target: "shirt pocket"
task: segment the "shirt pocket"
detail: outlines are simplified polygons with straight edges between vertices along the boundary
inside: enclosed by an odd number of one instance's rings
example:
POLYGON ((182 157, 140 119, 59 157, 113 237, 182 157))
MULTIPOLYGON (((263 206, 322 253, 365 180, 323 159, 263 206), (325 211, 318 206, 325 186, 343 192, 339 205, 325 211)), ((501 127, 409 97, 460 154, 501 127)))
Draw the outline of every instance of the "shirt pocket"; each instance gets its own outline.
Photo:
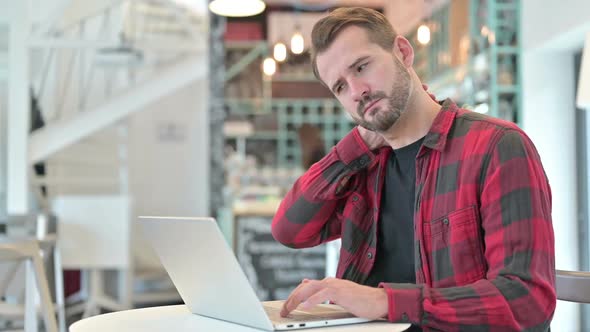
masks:
POLYGON ((425 247, 433 287, 449 287, 466 285, 482 278, 485 274, 485 264, 481 232, 477 209, 474 205, 466 208, 453 211, 442 217, 423 224, 425 247))
MULTIPOLYGON (((360 194, 355 192, 348 197, 341 215, 341 245, 339 261, 337 273, 337 277, 343 277, 347 268, 351 264, 357 265, 374 238, 372 224, 372 214, 371 210, 368 206, 365 198, 360 194)), ((354 276, 345 276, 349 278, 354 276)))
POLYGON ((364 197, 357 193, 353 193, 348 198, 341 217, 342 241, 342 247, 354 255, 358 251, 359 247, 366 242, 370 228, 368 222, 371 216, 364 197))

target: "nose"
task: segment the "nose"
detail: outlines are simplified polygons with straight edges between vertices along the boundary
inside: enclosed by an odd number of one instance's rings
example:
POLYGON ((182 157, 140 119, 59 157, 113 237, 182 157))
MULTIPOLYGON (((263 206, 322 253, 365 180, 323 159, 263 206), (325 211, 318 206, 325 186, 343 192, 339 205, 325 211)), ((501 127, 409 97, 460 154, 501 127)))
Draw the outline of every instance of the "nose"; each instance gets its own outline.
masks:
POLYGON ((356 79, 351 79, 349 83, 349 85, 352 97, 355 102, 358 102, 365 98, 369 95, 370 90, 368 84, 362 80, 356 79))

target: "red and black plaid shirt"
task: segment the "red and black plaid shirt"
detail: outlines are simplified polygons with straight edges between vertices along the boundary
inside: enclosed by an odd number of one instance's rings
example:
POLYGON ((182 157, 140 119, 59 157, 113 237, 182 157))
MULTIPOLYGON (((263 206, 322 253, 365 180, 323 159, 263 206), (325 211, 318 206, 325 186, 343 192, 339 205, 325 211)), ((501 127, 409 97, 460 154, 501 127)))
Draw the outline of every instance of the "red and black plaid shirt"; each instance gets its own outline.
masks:
MULTIPOLYGON (((437 116, 416 157, 416 190, 414 215, 416 284, 381 283, 389 295, 388 319, 392 322, 409 322, 423 326, 423 330, 462 331, 543 331, 548 329, 556 304, 554 258, 554 237, 551 218, 551 198, 550 187, 535 147, 525 133, 514 124, 459 108, 448 99, 437 116)), ((369 151, 356 128, 333 148, 329 154, 310 168, 295 184, 283 200, 272 224, 273 236, 282 243, 293 248, 308 247, 339 238, 343 240, 336 277, 363 283, 371 272, 376 255, 377 227, 386 162, 391 148, 369 151)))

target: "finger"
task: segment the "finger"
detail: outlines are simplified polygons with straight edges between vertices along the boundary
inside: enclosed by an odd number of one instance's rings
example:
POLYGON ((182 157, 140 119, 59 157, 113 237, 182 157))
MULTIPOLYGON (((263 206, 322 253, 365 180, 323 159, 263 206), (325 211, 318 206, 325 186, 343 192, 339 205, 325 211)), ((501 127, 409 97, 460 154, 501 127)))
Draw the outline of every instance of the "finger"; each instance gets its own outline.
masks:
POLYGON ((306 285, 309 282, 304 280, 292 291, 291 292, 281 307, 281 314, 280 312, 281 317, 284 317, 288 315, 290 311, 286 309, 289 302, 293 301, 293 297, 296 296, 300 289, 306 285))
POLYGON ((308 299, 303 302, 302 301, 301 307, 306 310, 310 309, 315 306, 324 302, 333 300, 333 296, 334 292, 332 288, 323 288, 323 289, 310 296, 308 299))
POLYGON ((285 317, 292 311, 297 308, 301 302, 305 301, 309 297, 323 288, 323 284, 320 282, 315 280, 311 280, 306 283, 302 283, 296 290, 292 292, 288 299, 285 302, 281 311, 281 316, 285 317))
POLYGON ((305 287, 306 284, 312 282, 319 282, 318 280, 310 279, 303 279, 301 283, 292 291, 290 296, 288 297, 291 297, 294 293, 298 292, 301 288, 305 287))
POLYGON ((281 312, 281 316, 284 317, 286 316, 299 305, 300 302, 305 299, 301 299, 302 290, 305 288, 310 286, 313 282, 308 280, 307 282, 303 282, 298 285, 295 290, 293 290, 287 299, 284 303, 281 312))
POLYGON ((292 294, 294 293, 303 287, 306 287, 304 286, 312 280, 308 279, 303 279, 301 282, 291 293, 292 294))
POLYGON ((284 317, 288 315, 290 311, 286 309, 288 303, 293 300, 292 299, 299 291, 299 290, 312 280, 309 279, 303 279, 301 283, 292 291, 288 298, 284 301, 282 306, 280 316, 284 317))

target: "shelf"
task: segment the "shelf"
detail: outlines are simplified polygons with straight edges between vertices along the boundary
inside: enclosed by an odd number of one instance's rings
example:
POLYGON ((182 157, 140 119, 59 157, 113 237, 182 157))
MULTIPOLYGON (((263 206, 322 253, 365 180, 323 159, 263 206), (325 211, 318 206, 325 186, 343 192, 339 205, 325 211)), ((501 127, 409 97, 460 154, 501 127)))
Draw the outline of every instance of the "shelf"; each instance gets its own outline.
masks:
POLYGON ((256 132, 247 138, 249 139, 268 140, 277 140, 279 137, 278 131, 256 131, 256 132))
POLYGON ((232 50, 247 49, 253 48, 263 44, 266 45, 269 43, 265 40, 250 40, 246 41, 233 41, 225 42, 224 44, 226 49, 232 50))
POLYGON ((263 98, 227 98, 224 102, 224 106, 229 108, 229 114, 252 115, 261 115, 270 114, 270 101, 263 98))
POLYGON ((315 77, 313 73, 277 73, 271 78, 272 82, 319 82, 319 80, 315 77))
POLYGON ((242 200, 238 200, 233 203, 232 210, 233 213, 236 218, 240 217, 249 216, 268 216, 273 217, 279 207, 280 201, 277 197, 276 199, 265 200, 267 201, 242 200))

